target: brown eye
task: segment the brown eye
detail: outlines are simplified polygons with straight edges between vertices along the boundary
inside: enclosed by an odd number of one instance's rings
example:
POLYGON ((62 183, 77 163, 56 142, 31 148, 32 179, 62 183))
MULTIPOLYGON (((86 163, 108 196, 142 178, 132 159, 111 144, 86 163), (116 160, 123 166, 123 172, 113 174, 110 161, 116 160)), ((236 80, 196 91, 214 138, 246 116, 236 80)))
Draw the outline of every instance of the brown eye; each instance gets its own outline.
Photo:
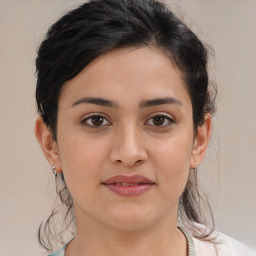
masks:
POLYGON ((88 117, 82 121, 82 123, 88 126, 92 127, 96 127, 96 128, 98 127, 110 125, 110 124, 105 117, 104 117, 100 115, 93 115, 89 117, 88 117))
POLYGON ((91 121, 94 126, 99 126, 103 124, 104 119, 100 116, 95 116, 91 118, 91 121))
POLYGON ((155 116, 157 117, 153 117, 153 123, 158 126, 160 126, 164 124, 166 118, 163 116, 155 116))
POLYGON ((147 125, 154 126, 162 127, 166 127, 174 123, 174 122, 169 116, 165 115, 156 115, 154 116, 147 121, 147 125))

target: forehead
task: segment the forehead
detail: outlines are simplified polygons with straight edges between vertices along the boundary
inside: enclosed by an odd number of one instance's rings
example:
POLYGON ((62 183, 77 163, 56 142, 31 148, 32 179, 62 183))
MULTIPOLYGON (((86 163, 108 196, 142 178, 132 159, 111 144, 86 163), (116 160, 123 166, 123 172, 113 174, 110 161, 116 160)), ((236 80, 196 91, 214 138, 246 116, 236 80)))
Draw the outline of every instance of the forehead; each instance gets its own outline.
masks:
POLYGON ((123 103, 133 100, 141 101, 142 98, 171 97, 175 97, 184 104, 190 104, 190 99, 186 87, 182 78, 182 73, 163 52, 154 48, 145 47, 136 49, 130 48, 118 49, 101 55, 84 68, 76 77, 66 83, 62 90, 60 100, 65 97, 65 102, 70 101, 70 103, 80 97, 86 96, 93 97, 99 97, 106 98, 123 103))

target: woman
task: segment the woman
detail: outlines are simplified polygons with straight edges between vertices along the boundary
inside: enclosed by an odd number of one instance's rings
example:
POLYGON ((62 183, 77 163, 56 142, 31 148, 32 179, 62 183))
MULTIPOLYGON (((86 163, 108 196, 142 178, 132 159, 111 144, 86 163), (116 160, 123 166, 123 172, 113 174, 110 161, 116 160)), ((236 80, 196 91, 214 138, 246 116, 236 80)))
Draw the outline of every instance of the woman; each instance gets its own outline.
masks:
MULTIPOLYGON (((38 77, 36 94, 39 116, 35 130, 36 136, 57 180, 57 190, 62 203, 66 207, 65 220, 66 229, 75 222, 76 231, 73 239, 61 249, 50 255, 160 255, 164 256, 181 255, 250 255, 250 251, 240 243, 214 231, 214 226, 207 223, 200 207, 200 197, 197 186, 197 167, 204 157, 211 134, 211 118, 215 110, 213 90, 209 87, 207 68, 207 50, 197 37, 161 2, 150 0, 95 0, 87 3, 65 15, 50 28, 45 39, 39 49, 36 63, 38 77)), ((44 248, 51 250, 51 239, 55 238, 51 220, 58 211, 54 211, 44 226, 40 226, 39 239, 44 248)))

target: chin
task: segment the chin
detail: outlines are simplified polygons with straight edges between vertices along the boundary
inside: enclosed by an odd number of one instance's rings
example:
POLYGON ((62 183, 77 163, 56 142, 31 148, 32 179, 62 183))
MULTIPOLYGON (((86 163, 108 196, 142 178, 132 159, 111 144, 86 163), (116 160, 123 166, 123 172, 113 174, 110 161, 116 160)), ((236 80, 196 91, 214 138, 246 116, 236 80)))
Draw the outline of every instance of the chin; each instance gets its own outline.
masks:
POLYGON ((121 212, 119 208, 118 212, 117 209, 113 214, 112 212, 112 216, 108 218, 108 222, 111 221, 110 225, 116 229, 118 229, 126 231, 134 231, 143 229, 151 225, 155 222, 156 217, 155 219, 152 215, 151 217, 152 212, 151 210, 151 214, 145 209, 140 211, 139 209, 123 209, 121 212))

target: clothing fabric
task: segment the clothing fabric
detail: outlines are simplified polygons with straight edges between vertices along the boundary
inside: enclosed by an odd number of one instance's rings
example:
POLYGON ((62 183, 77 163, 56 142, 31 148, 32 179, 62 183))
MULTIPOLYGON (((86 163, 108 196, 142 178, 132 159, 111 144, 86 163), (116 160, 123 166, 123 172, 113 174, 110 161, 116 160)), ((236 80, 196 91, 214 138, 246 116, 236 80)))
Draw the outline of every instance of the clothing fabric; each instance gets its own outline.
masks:
MULTIPOLYGON (((215 244, 208 242, 200 240, 194 237, 187 231, 185 231, 186 238, 187 236, 188 245, 191 245, 191 241, 193 241, 193 247, 194 245, 193 254, 190 255, 197 256, 256 256, 256 252, 242 243, 222 233, 215 231, 212 236, 216 237, 216 239, 217 243, 215 244)), ((65 256, 65 249, 67 245, 67 243, 64 247, 57 251, 47 256, 65 256)), ((189 252, 192 251, 190 248, 189 252)), ((181 230, 184 231, 184 229, 181 230)))
POLYGON ((192 237, 194 243, 196 254, 196 256, 249 256, 256 256, 255 252, 250 248, 242 243, 222 233, 218 232, 214 232, 213 235, 217 237, 217 244, 213 244, 213 243, 200 240, 194 237, 192 237))
POLYGON ((65 252, 66 246, 69 244, 67 243, 66 245, 57 251, 52 253, 53 254, 47 255, 50 256, 65 256, 65 252))

